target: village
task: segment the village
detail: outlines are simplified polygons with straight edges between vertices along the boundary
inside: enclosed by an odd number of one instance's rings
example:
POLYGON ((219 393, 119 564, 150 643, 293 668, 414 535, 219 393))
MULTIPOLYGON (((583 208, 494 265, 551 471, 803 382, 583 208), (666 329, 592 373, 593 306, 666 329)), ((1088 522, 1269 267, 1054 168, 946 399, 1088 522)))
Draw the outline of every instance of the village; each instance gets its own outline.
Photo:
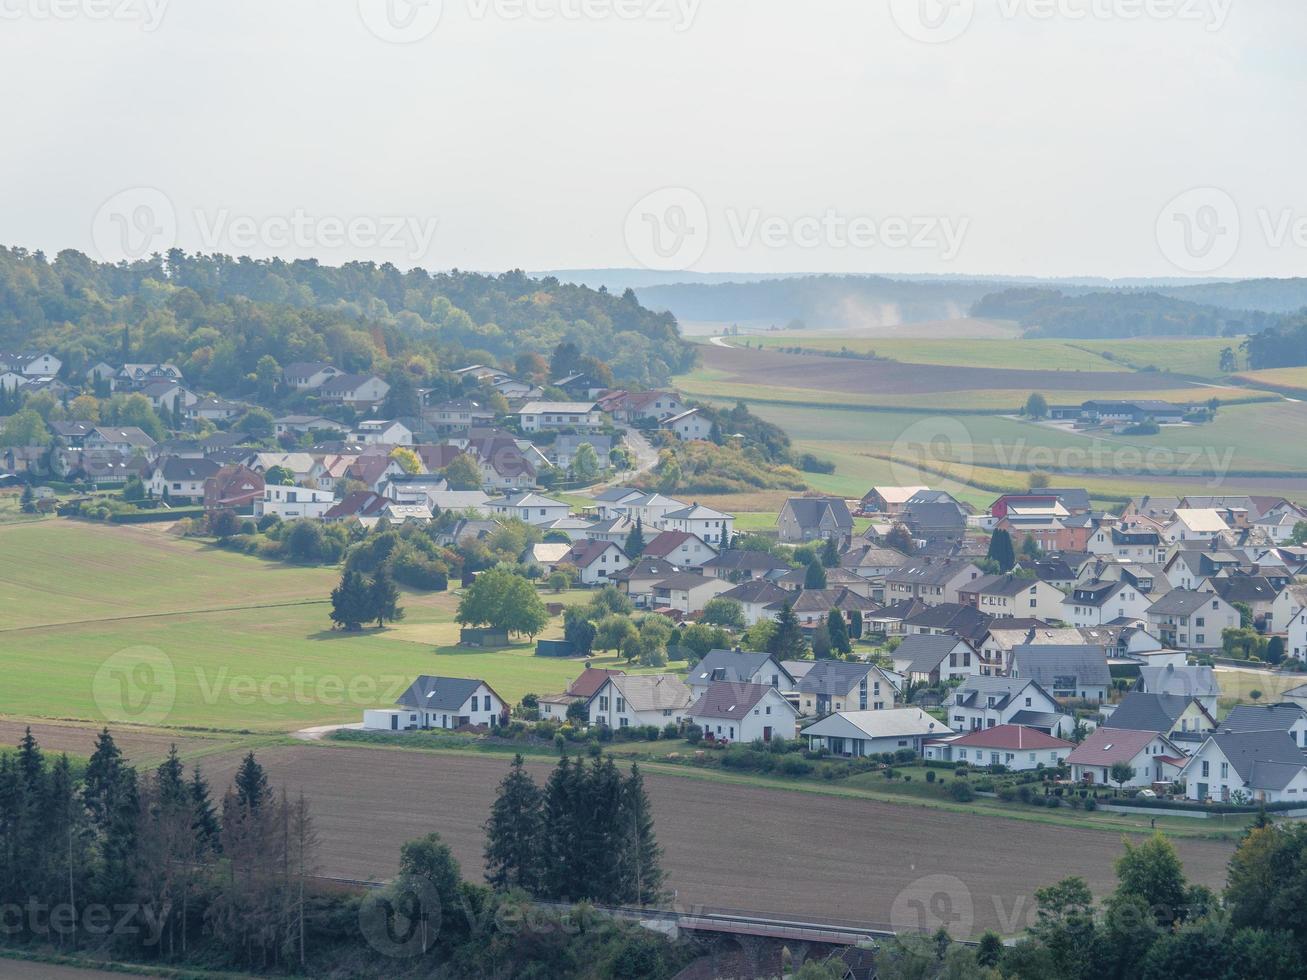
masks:
MULTIPOLYGON (((780 746, 813 759, 873 760, 1040 774, 1047 793, 1111 789, 1124 799, 1291 809, 1307 791, 1307 684, 1281 683, 1279 696, 1222 683, 1260 671, 1287 678, 1307 662, 1307 511, 1285 498, 1235 495, 1137 498, 1116 513, 1095 509, 1085 489, 1044 487, 999 496, 984 513, 930 486, 876 486, 858 500, 809 493, 788 498, 768 532, 740 532, 734 515, 642 485, 662 446, 718 437, 701 411, 674 391, 614 391, 575 373, 542 387, 477 364, 457 371, 470 397, 435 400, 414 390, 412 415, 384 417, 391 386, 378 376, 349 375, 326 363, 289 364, 276 382, 304 411, 276 416, 256 406, 193 394, 173 364, 99 364, 87 372, 86 392, 140 398, 172 431, 158 442, 139 426, 51 420, 46 441, 4 450, 8 479, 25 483, 23 508, 77 516, 103 493, 129 500, 144 519, 186 519, 209 534, 302 521, 350 526, 355 534, 426 525, 442 546, 457 549, 509 525, 530 529, 518 565, 538 587, 615 594, 629 615, 665 621, 673 632, 639 673, 589 667, 595 628, 539 642, 541 656, 577 658, 579 674, 569 688, 510 704, 483 678, 421 676, 395 706, 369 708, 360 727, 368 731, 455 730, 490 734, 522 717, 586 730, 691 737, 697 754, 730 746, 780 746), (722 647, 686 649, 685 629, 707 625, 722 647)), ((75 408, 78 393, 57 379, 59 360, 47 352, 4 356, 0 386, 29 398, 43 391, 75 408)), ((464 639, 475 648, 508 645, 508 632, 492 623, 468 622, 464 639)), ((463 588, 480 573, 463 569, 463 588)))

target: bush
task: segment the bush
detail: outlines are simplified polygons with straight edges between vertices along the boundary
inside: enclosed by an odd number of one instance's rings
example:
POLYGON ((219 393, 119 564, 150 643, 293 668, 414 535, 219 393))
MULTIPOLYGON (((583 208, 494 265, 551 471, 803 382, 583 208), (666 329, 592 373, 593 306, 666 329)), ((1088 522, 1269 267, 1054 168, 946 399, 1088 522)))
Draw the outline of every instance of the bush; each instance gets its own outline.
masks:
POLYGON ((1091 797, 1088 797, 1083 800, 1083 807, 1086 812, 1092 812, 1096 810, 1098 805, 1096 799, 1091 797))
POLYGON ((669 722, 663 727, 662 736, 669 740, 678 738, 680 735, 680 727, 674 722, 669 722))
POLYGON ((998 798, 1005 802, 1014 802, 1018 797, 1018 793, 1016 788, 1011 786, 1003 786, 998 791, 998 798))
POLYGON ((936 774, 934 770, 927 770, 925 774, 925 779, 927 783, 934 783, 936 780, 936 774))
POLYGON ((780 770, 784 775, 795 777, 805 776, 811 774, 814 768, 811 763, 801 758, 791 756, 784 759, 780 762, 780 770))
POLYGON ((913 750, 904 748, 894 752, 893 761, 900 764, 909 764, 915 759, 916 754, 913 750))
POLYGON ((685 737, 688 744, 692 745, 697 745, 702 741, 703 735, 702 730, 699 726, 691 724, 686 732, 685 737))
POLYGON ((957 780, 949 788, 949 794, 954 801, 962 803, 971 802, 974 798, 974 791, 967 781, 957 780))

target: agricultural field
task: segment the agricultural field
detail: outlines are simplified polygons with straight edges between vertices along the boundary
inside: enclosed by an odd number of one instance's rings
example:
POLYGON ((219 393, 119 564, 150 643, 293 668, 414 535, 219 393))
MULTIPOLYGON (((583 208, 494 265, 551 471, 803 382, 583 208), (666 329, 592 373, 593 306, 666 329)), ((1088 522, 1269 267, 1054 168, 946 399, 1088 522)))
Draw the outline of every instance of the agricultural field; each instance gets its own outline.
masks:
POLYGON ((1295 367, 1242 372, 1234 377, 1255 387, 1264 387, 1285 393, 1293 397, 1307 397, 1307 367, 1295 367))
MULTIPOLYGON (((282 732, 315 725, 360 721, 363 708, 389 705, 418 673, 484 677, 509 702, 528 694, 562 690, 578 673, 577 662, 533 657, 534 645, 523 642, 503 651, 475 651, 457 646, 456 596, 450 593, 405 594, 406 619, 388 629, 347 635, 329 630, 327 598, 339 575, 336 569, 300 568, 240 555, 154 531, 54 520, 39 523, 0 526, 0 554, 24 556, 0 567, 0 655, 7 677, 0 689, 0 716, 104 721, 104 700, 116 697, 112 685, 130 682, 116 668, 148 664, 155 682, 167 676, 176 692, 164 718, 149 717, 149 723, 167 727, 282 732)), ((561 620, 555 620, 543 635, 561 636, 561 620)), ((585 595, 572 592, 563 601, 577 601, 585 595)))

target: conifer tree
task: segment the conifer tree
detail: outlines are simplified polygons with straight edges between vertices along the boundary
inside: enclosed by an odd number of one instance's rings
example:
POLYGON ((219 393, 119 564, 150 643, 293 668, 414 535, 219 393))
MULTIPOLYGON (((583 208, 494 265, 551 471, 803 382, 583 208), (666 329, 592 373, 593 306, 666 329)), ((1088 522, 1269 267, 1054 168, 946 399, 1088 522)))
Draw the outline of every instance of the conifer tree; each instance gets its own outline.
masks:
POLYGON ((375 616, 378 627, 383 627, 387 621, 393 622, 403 619, 404 611, 398 604, 400 593, 386 565, 382 564, 377 568, 369 589, 369 601, 371 614, 375 616))
POLYGON ((624 550, 628 559, 634 563, 643 553, 646 545, 644 536, 642 518, 637 516, 635 525, 630 532, 626 540, 624 550))
POLYGON ((987 558, 995 562, 1000 572, 1005 573, 1009 572, 1015 565, 1015 554, 1010 534, 1005 530, 1000 529, 993 532, 990 541, 987 558))
POLYGON ((623 887, 619 900, 624 903, 633 903, 643 906, 654 905, 661 897, 665 877, 661 865, 661 850, 656 841, 652 811, 638 766, 633 764, 630 773, 622 788, 622 804, 620 809, 618 834, 624 839, 621 851, 623 858, 623 887))
POLYGON ((202 851, 220 852, 220 826, 207 781, 203 778, 200 768, 195 766, 189 786, 189 794, 193 816, 192 828, 202 851))
POLYGON ((336 626, 347 631, 359 631, 363 624, 375 618, 372 607, 371 596, 367 583, 360 572, 347 569, 343 574, 339 585, 331 594, 332 609, 329 617, 336 626))
POLYGON ((250 751, 243 760, 235 776, 236 800, 238 805, 252 813, 257 813, 267 800, 270 791, 266 774, 263 768, 257 761, 253 751, 250 751))
POLYGON ((837 568, 840 564, 840 553, 836 539, 832 536, 825 539, 821 556, 821 562, 824 567, 829 568, 837 568))
POLYGON ((767 645, 767 652, 782 659, 800 659, 807 650, 800 623, 790 603, 785 603, 776 619, 776 628, 767 645))
POLYGON ((577 815, 579 798, 578 781, 583 778, 582 766, 579 762, 575 764, 564 754, 545 785, 543 810, 545 827, 542 851, 543 869, 541 890, 543 897, 569 899, 581 897, 583 888, 575 861, 579 857, 577 815))
POLYGON ((525 770, 523 756, 515 756, 509 772, 501 782, 485 828, 487 838, 485 847, 486 879, 496 889, 520 888, 535 894, 541 885, 541 834, 543 826, 543 795, 525 770))
POLYGON ((842 655, 848 655, 853 651, 846 622, 842 613, 837 609, 830 609, 827 618, 827 628, 833 650, 842 655))
POLYGON ((804 590, 824 590, 827 586, 827 579, 825 569, 819 560, 815 559, 808 564, 805 574, 804 585, 804 590))

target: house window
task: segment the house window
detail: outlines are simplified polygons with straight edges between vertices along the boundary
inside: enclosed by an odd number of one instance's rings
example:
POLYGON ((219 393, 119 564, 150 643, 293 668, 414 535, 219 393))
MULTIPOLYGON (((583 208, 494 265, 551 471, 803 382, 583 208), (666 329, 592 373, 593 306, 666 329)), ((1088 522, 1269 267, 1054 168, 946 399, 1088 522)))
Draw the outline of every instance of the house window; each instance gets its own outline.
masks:
POLYGON ((624 716, 620 718, 619 725, 622 728, 629 727, 629 719, 624 716))
POLYGON ((1229 773, 1229 767, 1227 762, 1222 762, 1220 767, 1222 779, 1228 779, 1229 773))
POLYGON ((1210 763, 1207 761, 1202 761, 1201 768, 1202 775, 1205 779, 1210 776, 1210 763))
POLYGON ((606 696, 602 696, 598 699, 599 701, 599 709, 602 711, 607 711, 609 707, 609 698, 606 696))
POLYGON ((623 697, 616 697, 616 711, 620 713, 624 712, 625 708, 625 702, 623 697))

